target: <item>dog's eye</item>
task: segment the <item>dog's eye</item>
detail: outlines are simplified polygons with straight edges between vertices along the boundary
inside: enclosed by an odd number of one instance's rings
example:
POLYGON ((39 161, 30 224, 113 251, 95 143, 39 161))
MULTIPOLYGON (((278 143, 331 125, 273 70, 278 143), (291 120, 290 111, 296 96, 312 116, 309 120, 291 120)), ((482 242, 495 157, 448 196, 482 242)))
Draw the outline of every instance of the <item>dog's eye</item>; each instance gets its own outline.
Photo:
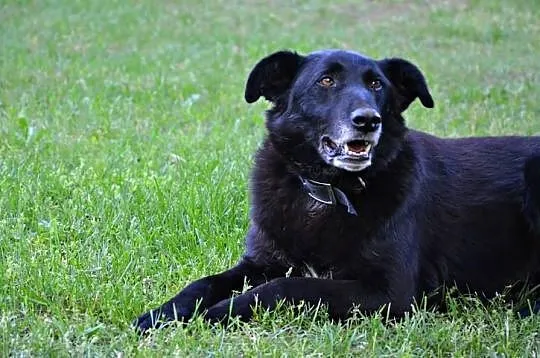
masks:
POLYGON ((318 80, 318 84, 323 87, 329 88, 335 85, 335 83, 334 79, 329 76, 323 76, 322 78, 318 80))
POLYGON ((380 80, 373 80, 369 82, 369 88, 374 91, 378 91, 382 89, 382 84, 380 80))

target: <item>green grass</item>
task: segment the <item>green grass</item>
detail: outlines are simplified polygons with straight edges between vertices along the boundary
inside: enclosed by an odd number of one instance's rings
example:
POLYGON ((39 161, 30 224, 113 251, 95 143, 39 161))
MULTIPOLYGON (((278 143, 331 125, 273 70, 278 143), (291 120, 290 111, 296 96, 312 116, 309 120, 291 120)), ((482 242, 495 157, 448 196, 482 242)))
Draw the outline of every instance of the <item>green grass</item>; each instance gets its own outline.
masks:
POLYGON ((263 117, 264 103, 248 106, 243 102, 243 87, 247 74, 258 59, 276 49, 291 48, 304 52, 327 47, 353 48, 374 57, 399 56, 415 61, 426 73, 437 105, 431 112, 415 105, 407 113, 409 126, 444 136, 522 134, 540 134, 540 60, 540 2, 522 0, 350 1, 163 1, 3 0, 0 6, 0 351, 3 356, 133 355, 318 356, 531 356, 540 354, 539 316, 519 320, 500 302, 484 307, 466 299, 455 301, 446 315, 420 310, 400 323, 384 325, 380 314, 335 325, 324 320, 324 312, 307 312, 295 317, 287 308, 271 314, 260 313, 254 322, 223 330, 197 320, 186 329, 166 329, 141 340, 129 327, 132 319, 182 289, 189 281, 228 268, 241 256, 248 219, 247 181, 253 154, 264 135, 263 117))

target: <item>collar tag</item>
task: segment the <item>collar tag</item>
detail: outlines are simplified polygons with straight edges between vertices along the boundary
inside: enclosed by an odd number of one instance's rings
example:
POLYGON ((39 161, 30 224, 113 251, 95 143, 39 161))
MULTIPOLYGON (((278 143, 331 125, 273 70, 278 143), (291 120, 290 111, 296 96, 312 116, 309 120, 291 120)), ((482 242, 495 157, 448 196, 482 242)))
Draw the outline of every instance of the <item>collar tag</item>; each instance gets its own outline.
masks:
POLYGON ((308 195, 317 201, 329 205, 334 205, 337 203, 336 198, 332 186, 328 183, 324 183, 312 180, 302 178, 301 179, 305 189, 307 190, 308 195))
MULTIPOLYGON (((349 214, 356 216, 358 215, 356 210, 354 206, 345 193, 341 190, 333 186, 329 183, 325 183, 299 177, 308 195, 315 200, 322 203, 329 205, 335 205, 338 203, 346 206, 349 214)), ((359 180, 361 184, 363 189, 365 189, 365 183, 359 176, 359 180)))

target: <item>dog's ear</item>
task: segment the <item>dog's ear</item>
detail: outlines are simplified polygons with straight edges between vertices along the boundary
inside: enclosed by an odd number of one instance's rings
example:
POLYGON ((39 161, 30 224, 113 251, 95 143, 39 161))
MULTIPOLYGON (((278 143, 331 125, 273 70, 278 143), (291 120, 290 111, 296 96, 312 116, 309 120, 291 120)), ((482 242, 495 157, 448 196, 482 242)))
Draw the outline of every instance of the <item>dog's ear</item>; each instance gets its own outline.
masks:
POLYGON ((434 102, 429 90, 423 74, 415 65, 403 59, 397 58, 391 58, 378 61, 379 66, 398 91, 400 106, 400 113, 407 109, 410 104, 418 97, 425 108, 434 108, 434 102))
POLYGON ((294 52, 286 51, 279 51, 264 58, 254 67, 250 74, 246 84, 245 93, 245 100, 249 103, 256 102, 260 96, 264 96, 268 100, 273 102, 290 87, 293 80, 304 59, 304 57, 294 52))

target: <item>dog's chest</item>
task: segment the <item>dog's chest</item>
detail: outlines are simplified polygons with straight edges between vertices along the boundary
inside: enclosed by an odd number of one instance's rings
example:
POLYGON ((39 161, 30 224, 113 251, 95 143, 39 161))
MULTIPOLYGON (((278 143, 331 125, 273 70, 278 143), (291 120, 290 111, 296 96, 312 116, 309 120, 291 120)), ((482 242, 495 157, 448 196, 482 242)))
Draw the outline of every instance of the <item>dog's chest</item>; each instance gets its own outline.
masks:
POLYGON ((285 232, 274 245, 273 256, 278 259, 283 266, 293 269, 295 276, 299 276, 329 279, 341 279, 347 277, 350 270, 356 267, 362 242, 361 231, 354 230, 352 226, 348 226, 338 222, 330 220, 328 225, 311 227, 310 218, 305 218, 303 230, 292 230, 285 232))
POLYGON ((255 256, 259 256, 263 262, 273 262, 286 269, 292 267, 295 276, 341 279, 352 276, 356 273, 362 250, 374 230, 363 203, 364 195, 348 193, 351 202, 357 211, 356 215, 351 214, 343 204, 337 203, 330 205, 316 200, 308 195, 302 188, 298 188, 298 183, 290 181, 296 185, 291 187, 283 184, 273 191, 264 185, 268 182, 258 182, 261 186, 254 189, 257 195, 256 206, 252 212, 256 230, 250 242, 249 251, 255 256))

